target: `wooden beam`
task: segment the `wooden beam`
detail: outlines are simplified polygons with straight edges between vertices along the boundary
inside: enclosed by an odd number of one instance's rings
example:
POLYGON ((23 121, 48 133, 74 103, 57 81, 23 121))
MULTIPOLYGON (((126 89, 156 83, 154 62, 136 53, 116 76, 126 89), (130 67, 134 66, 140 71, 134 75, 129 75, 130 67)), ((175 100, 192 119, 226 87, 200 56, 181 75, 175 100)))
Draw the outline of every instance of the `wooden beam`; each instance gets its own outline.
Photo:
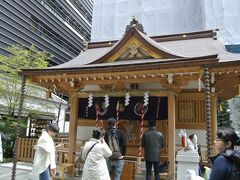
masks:
POLYGON ((76 149, 77 132, 78 120, 78 107, 79 103, 78 102, 79 100, 77 95, 76 94, 72 94, 70 98, 71 105, 70 112, 70 118, 69 135, 69 142, 70 146, 69 147, 68 162, 70 163, 74 163, 74 152, 76 149))
POLYGON ((168 172, 170 176, 173 176, 173 180, 175 180, 175 95, 171 93, 171 94, 168 95, 168 139, 168 148, 169 166, 169 172, 168 172))
POLYGON ((188 123, 182 123, 176 122, 176 129, 202 129, 200 130, 204 129, 205 131, 206 127, 206 124, 204 123, 192 123, 186 122, 188 123))

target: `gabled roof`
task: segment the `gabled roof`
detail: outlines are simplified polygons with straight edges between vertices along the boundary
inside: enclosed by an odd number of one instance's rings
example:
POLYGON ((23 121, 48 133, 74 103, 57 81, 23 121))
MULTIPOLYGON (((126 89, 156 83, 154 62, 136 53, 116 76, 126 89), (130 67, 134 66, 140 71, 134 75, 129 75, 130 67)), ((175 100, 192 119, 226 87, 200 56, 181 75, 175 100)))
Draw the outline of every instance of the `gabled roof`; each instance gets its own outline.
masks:
MULTIPOLYGON (((115 61, 129 49, 133 51, 135 50, 137 52, 139 48, 143 48, 147 53, 149 56, 155 59, 164 59, 183 58, 184 56, 179 55, 166 49, 159 44, 137 29, 136 28, 132 28, 116 43, 100 58, 99 58, 92 62, 94 64, 106 62, 111 62, 115 61)), ((135 52, 131 53, 134 54, 134 53, 135 52)))
POLYGON ((78 56, 68 62, 62 64, 57 66, 46 68, 49 69, 73 69, 85 67, 87 65, 94 64, 98 66, 102 66, 107 65, 106 63, 111 63, 112 66, 119 65, 119 61, 125 61, 124 64, 133 64, 144 60, 142 59, 163 60, 170 60, 178 61, 182 59, 189 59, 189 63, 192 58, 200 58, 207 56, 218 55, 219 62, 240 61, 240 54, 230 53, 226 51, 221 39, 216 38, 214 31, 204 31, 191 33, 170 35, 166 36, 161 36, 149 37, 145 34, 141 32, 137 29, 133 29, 127 32, 120 40, 116 41, 93 42, 89 43, 88 47, 85 51, 81 52, 78 56), (145 57, 135 57, 131 59, 125 57, 121 59, 121 57, 129 51, 134 43, 140 51, 145 51, 145 57))

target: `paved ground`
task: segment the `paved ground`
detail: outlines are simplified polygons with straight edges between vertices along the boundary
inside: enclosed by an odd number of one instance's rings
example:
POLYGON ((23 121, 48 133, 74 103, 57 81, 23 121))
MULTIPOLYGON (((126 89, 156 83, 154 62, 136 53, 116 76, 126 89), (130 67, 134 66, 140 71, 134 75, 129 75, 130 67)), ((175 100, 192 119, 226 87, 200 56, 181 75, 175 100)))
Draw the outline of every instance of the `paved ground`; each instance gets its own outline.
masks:
MULTIPOLYGON (((31 164, 27 163, 21 163, 21 162, 17 164, 16 178, 14 179, 19 180, 35 180, 31 174, 31 164)), ((11 180, 12 168, 12 164, 10 163, 6 164, 0 164, 0 180, 11 180)), ((65 179, 66 180, 80 180, 81 178, 81 176, 75 177, 66 176, 65 179)), ((145 179, 145 175, 143 174, 137 174, 135 179, 138 180, 143 180, 145 179)))

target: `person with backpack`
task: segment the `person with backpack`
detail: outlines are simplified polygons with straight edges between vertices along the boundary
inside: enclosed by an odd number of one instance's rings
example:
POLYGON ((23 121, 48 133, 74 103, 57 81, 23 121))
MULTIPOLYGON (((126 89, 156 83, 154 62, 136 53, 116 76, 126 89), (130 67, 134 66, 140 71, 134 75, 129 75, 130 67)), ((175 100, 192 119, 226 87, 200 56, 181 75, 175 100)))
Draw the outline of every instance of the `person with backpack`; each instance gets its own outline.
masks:
POLYGON ((110 176, 108 170, 106 162, 106 158, 107 158, 112 155, 112 153, 110 149, 106 143, 105 142, 104 138, 105 134, 105 130, 101 128, 97 128, 93 130, 92 138, 87 142, 86 142, 82 152, 82 158, 85 162, 84 164, 82 176, 82 180, 110 180, 110 176))
POLYGON ((151 180, 152 168, 153 165, 154 169, 155 180, 160 180, 160 174, 159 176, 160 170, 160 151, 164 146, 164 138, 161 132, 157 131, 155 127, 156 123, 157 122, 153 120, 149 120, 148 123, 149 128, 143 135, 141 144, 144 149, 144 154, 146 169, 146 180, 151 180))
POLYGON ((239 145, 239 138, 235 131, 231 129, 226 128, 224 129, 219 129, 217 133, 217 138, 215 142, 215 148, 218 153, 215 157, 212 158, 212 172, 211 172, 209 180, 239 180, 240 178, 240 152, 238 152, 234 151, 234 146, 239 145))
POLYGON ((108 121, 109 128, 107 132, 106 133, 105 140, 109 147, 112 151, 112 156, 109 157, 107 162, 108 168, 110 175, 110 177, 114 170, 114 180, 120 180, 124 164, 124 157, 126 153, 127 141, 126 135, 124 134, 122 130, 116 128, 116 122, 115 118, 109 118, 108 121))

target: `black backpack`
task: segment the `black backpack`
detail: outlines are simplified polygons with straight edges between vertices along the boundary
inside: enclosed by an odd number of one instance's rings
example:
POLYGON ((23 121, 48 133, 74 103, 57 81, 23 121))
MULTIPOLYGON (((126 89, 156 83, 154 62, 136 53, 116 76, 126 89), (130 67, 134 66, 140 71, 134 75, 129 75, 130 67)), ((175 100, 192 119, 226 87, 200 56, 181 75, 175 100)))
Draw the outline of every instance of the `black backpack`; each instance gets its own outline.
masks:
POLYGON ((116 134, 116 131, 109 133, 108 136, 108 145, 112 152, 112 155, 108 158, 111 160, 118 160, 123 158, 119 144, 119 142, 118 138, 116 134))
POLYGON ((240 151, 228 150, 224 153, 221 153, 221 155, 222 155, 226 158, 232 161, 233 163, 232 171, 228 179, 226 180, 240 180, 240 151))

